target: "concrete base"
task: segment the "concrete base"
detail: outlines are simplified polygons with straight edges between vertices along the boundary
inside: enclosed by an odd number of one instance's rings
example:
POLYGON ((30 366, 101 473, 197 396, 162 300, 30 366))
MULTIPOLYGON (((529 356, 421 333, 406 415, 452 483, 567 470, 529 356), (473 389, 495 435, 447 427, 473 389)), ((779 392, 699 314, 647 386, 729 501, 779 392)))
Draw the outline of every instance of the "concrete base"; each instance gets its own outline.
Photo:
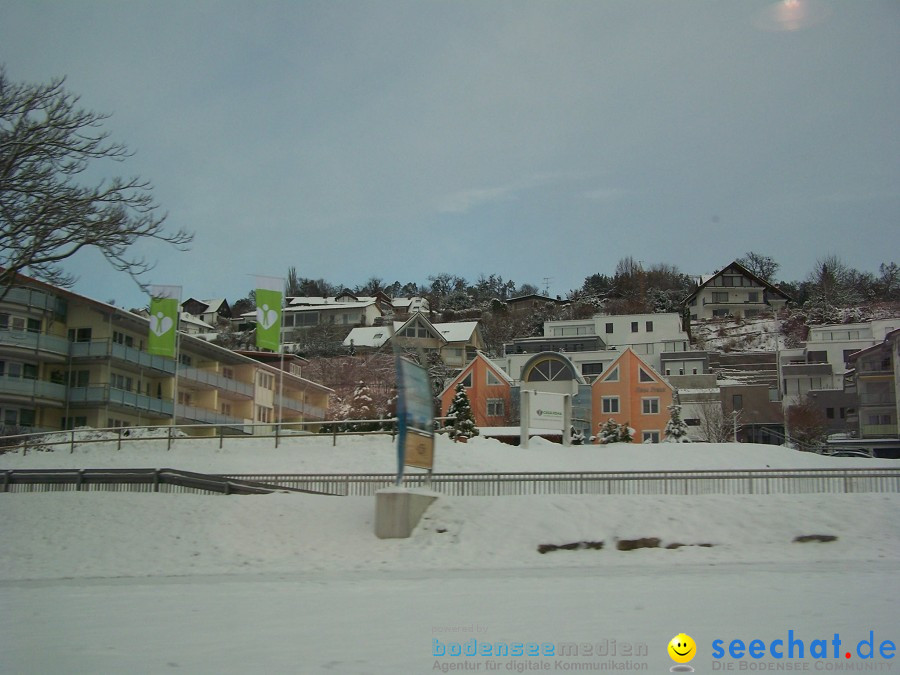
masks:
POLYGON ((376 491, 376 504, 375 533, 378 538, 408 538, 429 506, 438 498, 439 494, 434 492, 418 489, 417 490, 394 487, 376 491))

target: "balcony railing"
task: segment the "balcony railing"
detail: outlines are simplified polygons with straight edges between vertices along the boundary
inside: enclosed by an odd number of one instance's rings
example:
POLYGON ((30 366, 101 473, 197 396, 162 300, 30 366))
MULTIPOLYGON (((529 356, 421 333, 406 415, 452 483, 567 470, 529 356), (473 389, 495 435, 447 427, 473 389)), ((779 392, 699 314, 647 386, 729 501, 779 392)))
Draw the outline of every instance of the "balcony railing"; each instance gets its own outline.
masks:
POLYGON ((73 358, 112 358, 142 367, 159 371, 172 375, 175 370, 175 362, 167 357, 157 356, 144 351, 106 340, 98 340, 89 342, 71 342, 71 354, 73 358))
POLYGON ((158 399, 133 392, 127 391, 104 385, 99 386, 75 387, 69 388, 69 402, 75 404, 81 403, 99 405, 116 405, 135 409, 145 413, 152 413, 164 417, 171 417, 173 412, 173 404, 171 400, 158 399))
POLYGON ((65 300, 56 296, 48 294, 42 291, 35 289, 17 287, 9 289, 3 300, 4 303, 8 303, 55 312, 58 316, 65 317, 67 308, 67 304, 65 300))
POLYGON ((252 420, 237 418, 226 415, 207 409, 182 404, 178 404, 177 409, 177 414, 179 418, 207 424, 213 424, 227 426, 243 429, 246 424, 252 424, 252 420))
POLYGON ((877 425, 871 424, 861 424, 861 436, 864 438, 894 438, 898 437, 898 424, 881 424, 877 425))
POLYGON ((212 371, 191 367, 180 366, 178 370, 178 377, 198 383, 206 384, 212 387, 222 390, 243 395, 249 398, 254 397, 254 385, 231 378, 227 378, 218 373, 212 371))
POLYGON ((868 362, 864 361, 860 363, 857 363, 857 373, 860 375, 881 375, 885 374, 889 375, 893 373, 893 365, 889 362, 868 362))
POLYGON ((7 330, 0 329, 0 346, 10 346, 31 351, 51 353, 66 356, 69 352, 69 341, 62 337, 29 331, 7 330))
POLYGON ((62 403, 65 399, 66 389, 64 385, 46 381, 33 379, 0 377, 0 394, 52 400, 62 403))
POLYGON ((275 406, 278 407, 279 405, 286 409, 295 411, 316 419, 324 420, 326 416, 326 410, 320 407, 299 401, 295 399, 284 396, 275 395, 275 406))
POLYGON ((890 393, 862 393, 858 395, 859 404, 866 406, 894 406, 896 403, 896 395, 891 391, 890 393))

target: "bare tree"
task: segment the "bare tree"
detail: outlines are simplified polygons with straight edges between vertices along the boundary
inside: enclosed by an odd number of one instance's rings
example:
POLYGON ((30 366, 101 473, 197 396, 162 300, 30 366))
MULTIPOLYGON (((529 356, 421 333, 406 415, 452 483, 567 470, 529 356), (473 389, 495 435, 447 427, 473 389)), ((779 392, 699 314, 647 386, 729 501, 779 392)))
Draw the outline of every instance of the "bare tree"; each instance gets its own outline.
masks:
POLYGON ((0 65, 0 269, 0 299, 6 294, 17 273, 23 272, 58 285, 69 286, 76 280, 59 266, 61 262, 86 247, 97 248, 113 267, 136 278, 154 266, 143 257, 130 255, 130 248, 138 241, 156 238, 184 251, 194 236, 183 229, 170 233, 163 228, 165 215, 159 215, 150 183, 139 178, 113 178, 94 183, 79 180, 87 170, 101 160, 122 161, 133 154, 123 144, 110 142, 108 133, 99 129, 108 116, 79 107, 79 97, 64 89, 64 78, 54 79, 48 85, 11 82, 0 65))
POLYGON ((752 251, 746 253, 744 257, 737 260, 746 269, 758 277, 773 284, 775 275, 781 266, 770 257, 752 251))
POLYGON ((788 408, 788 423, 791 435, 801 450, 810 451, 816 451, 827 442, 828 432, 828 424, 824 413, 814 405, 808 397, 804 396, 798 403, 788 408))
POLYGON ((734 440, 734 430, 736 422, 739 423, 740 411, 736 421, 733 415, 726 415, 720 403, 712 403, 696 407, 699 414, 700 426, 700 433, 705 440, 710 443, 720 443, 734 440))

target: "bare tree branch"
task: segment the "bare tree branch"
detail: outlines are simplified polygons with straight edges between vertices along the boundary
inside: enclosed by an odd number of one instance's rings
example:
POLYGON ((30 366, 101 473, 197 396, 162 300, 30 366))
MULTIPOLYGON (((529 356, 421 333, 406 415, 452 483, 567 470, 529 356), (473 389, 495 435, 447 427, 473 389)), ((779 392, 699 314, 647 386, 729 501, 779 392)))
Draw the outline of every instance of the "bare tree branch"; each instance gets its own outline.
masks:
POLYGON ((135 243, 153 238, 185 251, 194 236, 182 228, 172 233, 164 228, 165 218, 152 196, 152 184, 139 178, 112 177, 93 184, 78 181, 82 174, 97 160, 123 161, 132 155, 125 145, 109 141, 109 134, 100 128, 108 116, 79 107, 79 97, 64 89, 64 77, 39 85, 9 81, 4 68, 0 65, 0 299, 4 297, 19 271, 58 285, 69 286, 76 280, 59 265, 85 247, 97 248, 114 269, 127 273, 141 286, 138 277, 153 267, 153 263, 131 251, 135 243))

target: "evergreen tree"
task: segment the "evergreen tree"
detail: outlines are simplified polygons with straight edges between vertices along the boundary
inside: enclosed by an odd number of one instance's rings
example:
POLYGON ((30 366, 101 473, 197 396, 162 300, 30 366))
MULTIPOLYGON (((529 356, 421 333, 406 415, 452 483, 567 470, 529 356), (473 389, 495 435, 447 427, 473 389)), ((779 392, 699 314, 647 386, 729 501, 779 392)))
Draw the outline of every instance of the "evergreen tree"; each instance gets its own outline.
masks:
POLYGON ((689 442, 688 435, 688 427, 681 416, 681 406, 677 404, 673 404, 667 407, 670 413, 670 418, 665 428, 665 442, 680 443, 689 442))
POLYGON ((600 444, 607 444, 619 442, 620 438, 619 424, 613 419, 611 418, 601 425, 598 436, 598 440, 600 444))
POLYGON ((467 439, 475 436, 479 433, 475 423, 474 417, 469 400, 462 383, 458 383, 455 389, 455 394, 448 411, 448 417, 455 417, 449 429, 449 436, 453 439, 463 438, 467 439))
POLYGON ((584 434, 581 430, 576 429, 573 424, 570 428, 570 440, 572 445, 582 445, 585 439, 584 434))
MULTIPOLYGON (((376 418, 376 413, 371 395, 371 391, 364 381, 360 381, 354 391, 350 404, 350 409, 347 417, 352 420, 372 420, 376 418)), ((363 431, 368 431, 372 430, 374 426, 372 422, 354 423, 348 425, 348 430, 363 431)))

